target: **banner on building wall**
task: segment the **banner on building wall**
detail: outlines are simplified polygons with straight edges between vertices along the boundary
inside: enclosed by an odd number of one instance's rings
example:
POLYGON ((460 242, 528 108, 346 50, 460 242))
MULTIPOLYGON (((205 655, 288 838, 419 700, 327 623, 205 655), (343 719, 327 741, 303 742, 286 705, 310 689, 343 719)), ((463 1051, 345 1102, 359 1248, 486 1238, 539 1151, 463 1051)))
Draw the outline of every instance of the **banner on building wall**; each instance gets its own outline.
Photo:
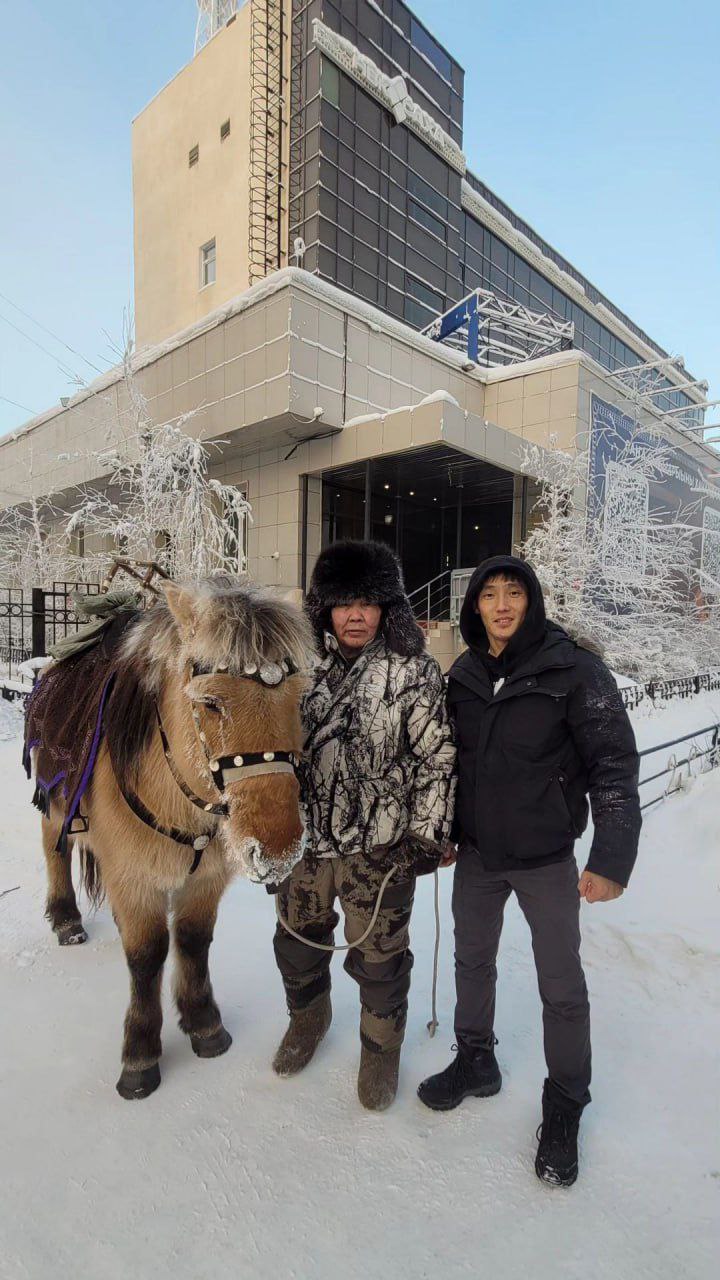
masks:
POLYGON ((670 450, 661 462, 662 474, 648 479, 632 466, 632 456, 658 445, 658 439, 622 410, 593 394, 591 398, 591 422, 589 451, 588 518, 602 521, 604 558, 608 566, 620 572, 645 572, 647 518, 674 520, 682 513, 683 520, 697 528, 698 568, 704 578, 720 583, 720 488, 715 482, 712 471, 681 448, 670 450))

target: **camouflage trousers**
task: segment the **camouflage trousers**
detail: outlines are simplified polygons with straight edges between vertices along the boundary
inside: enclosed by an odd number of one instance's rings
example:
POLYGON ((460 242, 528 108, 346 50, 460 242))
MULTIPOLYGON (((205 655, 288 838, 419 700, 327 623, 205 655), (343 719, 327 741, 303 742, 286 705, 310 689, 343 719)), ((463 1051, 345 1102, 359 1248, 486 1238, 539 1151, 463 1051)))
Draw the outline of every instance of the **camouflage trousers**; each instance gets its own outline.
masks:
MULTIPOLYGON (((409 926, 415 886, 414 878, 387 885, 380 912, 370 936, 360 946, 347 952, 343 968, 359 984, 361 1003, 360 1035, 362 1043, 371 1051, 383 1052, 399 1048, 404 1038, 413 955, 409 947, 409 926)), ((331 946, 339 917, 333 906, 338 899, 345 916, 345 937, 348 943, 362 936, 371 921, 383 875, 362 855, 319 859, 307 855, 294 869, 280 894, 280 910, 292 928, 310 940, 331 946)), ((331 953, 319 951, 295 939, 278 923, 274 939, 275 956, 282 976, 290 1013, 304 1008, 330 989, 331 953)))

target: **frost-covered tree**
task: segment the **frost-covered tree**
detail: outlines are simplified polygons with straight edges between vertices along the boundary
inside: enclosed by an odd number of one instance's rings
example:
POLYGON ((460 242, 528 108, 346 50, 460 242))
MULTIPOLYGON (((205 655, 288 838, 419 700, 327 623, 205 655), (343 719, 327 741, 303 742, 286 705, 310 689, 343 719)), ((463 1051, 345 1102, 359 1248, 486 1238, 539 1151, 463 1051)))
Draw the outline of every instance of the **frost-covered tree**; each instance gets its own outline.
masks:
POLYGON ((34 474, 32 449, 29 449, 23 488, 17 492, 6 490, 6 494, 17 498, 16 502, 0 511, 0 586, 28 590, 40 586, 49 586, 54 580, 65 580, 74 568, 66 539, 53 533, 61 514, 50 494, 38 496, 34 474))
POLYGON ((606 468, 603 503, 587 491, 588 452, 569 453, 558 449, 527 446, 522 468, 539 480, 539 494, 532 515, 532 526, 521 551, 537 570, 546 598, 548 615, 576 637, 599 647, 614 670, 642 681, 685 674, 720 665, 720 583, 699 579, 699 541, 701 533, 693 511, 650 501, 650 492, 662 494, 673 460, 673 448, 663 440, 640 432, 615 451, 606 468))
POLYGON ((123 354, 123 379, 128 407, 121 428, 120 443, 95 458, 106 478, 102 487, 85 487, 78 505, 64 526, 68 540, 81 528, 84 535, 86 564, 96 563, 102 572, 107 566, 109 549, 132 560, 155 561, 172 577, 195 576, 221 570, 235 573, 244 569, 244 523, 251 518, 249 504, 240 490, 208 475, 212 452, 220 449, 221 441, 201 442, 185 431, 193 413, 158 425, 153 422, 133 371, 132 348, 128 341, 123 354))

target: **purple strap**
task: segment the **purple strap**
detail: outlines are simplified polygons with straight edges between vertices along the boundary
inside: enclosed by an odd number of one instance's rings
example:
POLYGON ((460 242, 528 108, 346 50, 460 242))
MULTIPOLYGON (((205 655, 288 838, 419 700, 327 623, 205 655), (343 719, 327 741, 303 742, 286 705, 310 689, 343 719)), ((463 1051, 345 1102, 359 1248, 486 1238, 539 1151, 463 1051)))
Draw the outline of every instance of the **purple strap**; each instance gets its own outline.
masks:
POLYGON ((89 783, 96 759, 102 734, 102 722, 105 703, 114 679, 114 672, 107 679, 103 687, 92 741, 84 769, 65 816, 61 833, 61 839, 66 835, 89 783))

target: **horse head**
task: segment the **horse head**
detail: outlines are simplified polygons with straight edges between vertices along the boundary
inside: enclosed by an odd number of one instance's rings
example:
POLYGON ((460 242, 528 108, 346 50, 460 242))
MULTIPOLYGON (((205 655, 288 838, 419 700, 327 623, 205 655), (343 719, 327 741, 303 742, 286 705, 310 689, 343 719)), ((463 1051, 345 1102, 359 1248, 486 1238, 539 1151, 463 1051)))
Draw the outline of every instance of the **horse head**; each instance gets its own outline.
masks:
POLYGON ((187 585, 165 584, 164 601, 175 632, 171 661, 180 680, 174 683, 190 714, 190 725, 185 735, 186 753, 226 811, 219 828, 228 860, 251 880, 270 883, 284 879, 301 855, 303 832, 295 767, 302 749, 300 700, 313 659, 312 635, 299 607, 242 580, 220 575, 187 585))

